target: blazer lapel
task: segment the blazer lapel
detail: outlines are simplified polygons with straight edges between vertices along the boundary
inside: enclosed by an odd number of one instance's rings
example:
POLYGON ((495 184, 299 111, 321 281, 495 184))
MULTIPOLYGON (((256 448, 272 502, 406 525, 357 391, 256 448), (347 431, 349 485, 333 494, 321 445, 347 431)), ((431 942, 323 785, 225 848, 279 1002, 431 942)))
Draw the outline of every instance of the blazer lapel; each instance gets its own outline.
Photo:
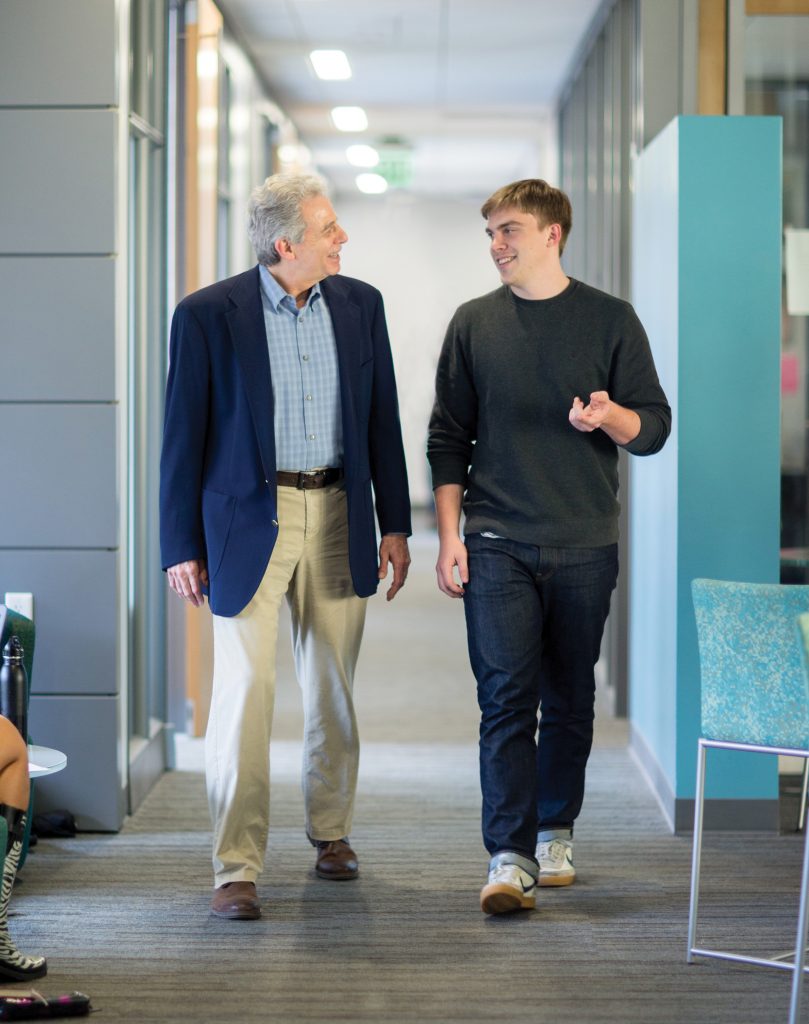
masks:
POLYGON ((260 293, 259 270, 258 266, 237 276, 228 297, 232 305, 225 314, 233 346, 240 368, 265 473, 267 480, 274 479, 275 469, 274 414, 270 365, 263 310, 260 293))
POLYGON ((359 307, 352 297, 346 284, 338 276, 325 278, 321 283, 321 289, 326 299, 334 333, 337 353, 340 382, 344 453, 344 464, 347 475, 351 475, 352 468, 357 464, 358 450, 357 420, 354 402, 358 388, 358 371, 361 359, 361 315, 359 307))

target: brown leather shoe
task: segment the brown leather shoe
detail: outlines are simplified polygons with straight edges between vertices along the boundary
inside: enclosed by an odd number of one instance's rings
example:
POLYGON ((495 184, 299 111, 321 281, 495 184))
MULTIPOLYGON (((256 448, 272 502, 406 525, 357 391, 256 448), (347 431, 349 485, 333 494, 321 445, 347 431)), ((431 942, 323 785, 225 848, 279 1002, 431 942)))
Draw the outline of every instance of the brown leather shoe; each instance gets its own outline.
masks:
POLYGON ((211 914, 221 918, 236 920, 258 919, 261 915, 261 910, 254 882, 237 881, 224 884, 214 890, 211 902, 211 914))
POLYGON ((332 880, 348 880, 355 879, 358 875, 358 863, 356 855, 350 846, 347 838, 333 841, 315 841, 317 852, 315 870, 319 877, 332 880))

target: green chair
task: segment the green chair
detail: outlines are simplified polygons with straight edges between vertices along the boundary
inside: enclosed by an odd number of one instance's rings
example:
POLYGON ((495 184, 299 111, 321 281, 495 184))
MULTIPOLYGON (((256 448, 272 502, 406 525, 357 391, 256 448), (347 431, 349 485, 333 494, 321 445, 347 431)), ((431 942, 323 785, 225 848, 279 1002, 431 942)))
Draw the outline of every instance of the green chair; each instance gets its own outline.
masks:
POLYGON ((809 907, 809 843, 805 839, 795 949, 792 953, 770 958, 743 955, 696 946, 696 937, 704 809, 706 749, 714 748, 809 758, 809 586, 742 583, 697 579, 691 583, 697 628, 701 673, 701 728, 698 751, 687 961, 691 964, 697 956, 777 968, 793 972, 789 1024, 798 1023, 807 944, 807 911, 809 907), (802 645, 796 624, 799 619, 806 640, 802 645))
MULTIPOLYGON (((17 635, 22 645, 24 653, 23 661, 28 681, 28 689, 27 700, 30 700, 30 691, 32 676, 35 635, 35 627, 32 620, 0 603, 0 653, 12 635, 17 635)), ((25 835, 19 865, 20 869, 25 861, 28 851, 33 813, 34 787, 34 781, 31 780, 30 801, 27 816, 25 835)), ((29 742, 28 736, 25 742, 29 742)))

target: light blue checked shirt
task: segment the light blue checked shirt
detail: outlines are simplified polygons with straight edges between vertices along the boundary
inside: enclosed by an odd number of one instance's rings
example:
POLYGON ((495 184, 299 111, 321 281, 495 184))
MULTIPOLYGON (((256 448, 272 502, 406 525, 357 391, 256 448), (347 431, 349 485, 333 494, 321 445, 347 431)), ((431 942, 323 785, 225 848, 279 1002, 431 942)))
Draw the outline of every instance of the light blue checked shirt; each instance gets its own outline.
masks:
POLYGON ((296 471, 327 467, 341 467, 343 463, 343 447, 339 376, 335 338, 330 315, 319 285, 315 283, 304 307, 297 309, 294 297, 285 292, 265 266, 260 265, 260 276, 262 300, 272 379, 274 403, 274 424, 277 470, 296 471))

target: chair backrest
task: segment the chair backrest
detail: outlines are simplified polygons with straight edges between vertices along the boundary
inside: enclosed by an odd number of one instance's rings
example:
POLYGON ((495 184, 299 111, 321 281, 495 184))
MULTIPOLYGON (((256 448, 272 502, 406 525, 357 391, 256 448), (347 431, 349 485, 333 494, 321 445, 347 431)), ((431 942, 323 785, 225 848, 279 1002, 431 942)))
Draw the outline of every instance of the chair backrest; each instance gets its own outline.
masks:
POLYGON ((692 589, 699 646, 702 688, 701 694, 702 736, 707 739, 809 750, 809 684, 804 673, 802 647, 796 632, 796 617, 809 611, 809 586, 747 583, 694 579, 692 589))

